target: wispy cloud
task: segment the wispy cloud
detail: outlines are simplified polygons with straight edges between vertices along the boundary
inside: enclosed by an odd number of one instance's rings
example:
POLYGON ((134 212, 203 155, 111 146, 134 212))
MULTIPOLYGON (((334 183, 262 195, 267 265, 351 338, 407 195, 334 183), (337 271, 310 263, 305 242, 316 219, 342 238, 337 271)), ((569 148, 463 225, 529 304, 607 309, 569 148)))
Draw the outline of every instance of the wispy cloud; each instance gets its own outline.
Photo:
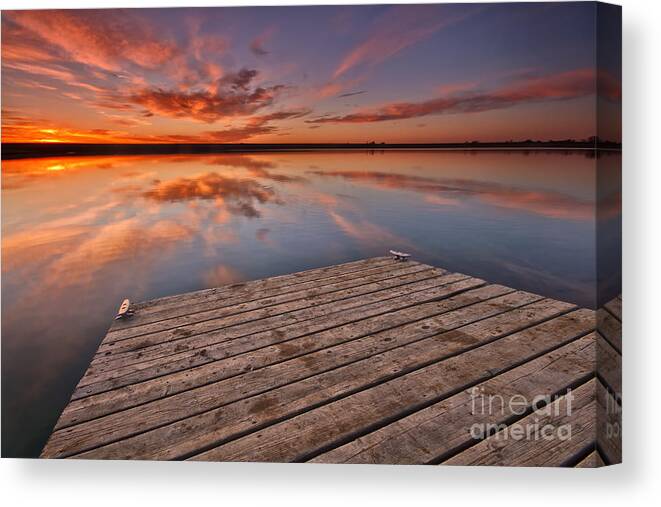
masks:
POLYGON ((342 60, 334 72, 333 78, 337 79, 349 71, 359 66, 371 66, 381 63, 405 49, 429 37, 446 25, 455 21, 459 18, 444 13, 442 9, 434 5, 408 5, 406 6, 394 6, 390 8, 373 23, 365 40, 352 49, 342 60))
POLYGON ((338 95, 338 98, 344 98, 359 95, 367 93, 367 91, 366 90, 362 90, 360 91, 345 93, 338 95))
POLYGON ((264 56, 271 52, 264 47, 272 38, 275 34, 277 30, 275 27, 270 27, 263 32, 252 40, 249 47, 253 54, 257 56, 264 56))
POLYGON ((42 39, 58 53, 67 55, 75 61, 95 66, 108 71, 121 71, 127 63, 150 69, 158 68, 179 53, 178 45, 164 33, 155 31, 154 27, 128 10, 118 9, 116 10, 64 10, 12 11, 3 13, 8 19, 42 39))
POLYGON ((607 98, 618 99, 621 93, 619 83, 608 74, 597 74, 593 68, 575 70, 522 81, 492 91, 446 94, 420 102, 399 102, 387 104, 377 109, 359 111, 345 115, 323 117, 307 120, 308 123, 366 123, 406 119, 438 114, 480 112, 511 107, 523 103, 562 100, 567 100, 595 94, 598 82, 600 91, 607 98))

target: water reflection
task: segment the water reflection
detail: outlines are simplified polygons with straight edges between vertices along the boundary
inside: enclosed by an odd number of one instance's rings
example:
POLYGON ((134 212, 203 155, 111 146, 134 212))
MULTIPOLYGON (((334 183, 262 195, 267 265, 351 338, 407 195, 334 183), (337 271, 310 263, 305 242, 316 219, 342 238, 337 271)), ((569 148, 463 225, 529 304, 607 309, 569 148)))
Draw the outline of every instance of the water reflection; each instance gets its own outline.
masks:
POLYGON ((446 180, 379 172, 343 171, 333 171, 329 172, 315 171, 314 174, 321 176, 333 176, 385 189, 410 190, 427 194, 427 201, 434 204, 455 206, 461 204, 461 198, 473 197, 493 206, 518 209, 551 217, 574 219, 590 219, 595 214, 594 203, 554 192, 541 192, 505 186, 495 183, 465 180, 446 180))
POLYGON ((209 173, 190 178, 178 178, 174 180, 164 182, 157 180, 153 181, 154 186, 142 194, 144 198, 160 202, 169 202, 203 200, 212 200, 217 207, 226 209, 229 213, 243 216, 249 218, 259 217, 260 213, 256 207, 256 203, 263 204, 272 201, 279 202, 273 189, 262 185, 254 180, 233 178, 214 173, 209 173))
MULTIPOLYGON (((411 251, 418 260, 586 306, 595 306, 595 208, 596 160, 574 152, 483 153, 449 152, 320 153, 316 152, 210 156, 140 156, 40 159, 3 161, 2 287, 3 455, 36 455, 101 339, 120 300, 125 297, 140 300, 383 254, 391 248, 411 251)), ((610 185, 601 185, 599 220, 611 241, 619 239, 619 154, 598 163, 609 167, 610 185)), ((599 260, 611 271, 618 268, 616 257, 599 260)), ((609 281, 608 291, 619 291, 616 276, 609 281)))

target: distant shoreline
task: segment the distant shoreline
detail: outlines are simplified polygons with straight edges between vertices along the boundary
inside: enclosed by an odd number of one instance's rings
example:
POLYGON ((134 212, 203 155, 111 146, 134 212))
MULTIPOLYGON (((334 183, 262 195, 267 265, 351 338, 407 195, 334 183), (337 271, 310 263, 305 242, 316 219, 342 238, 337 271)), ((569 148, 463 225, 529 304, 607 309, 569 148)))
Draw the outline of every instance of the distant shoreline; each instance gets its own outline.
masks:
POLYGON ((621 144, 612 142, 564 141, 515 141, 509 142, 430 143, 426 144, 402 143, 394 144, 378 143, 332 144, 328 143, 256 144, 247 143, 237 144, 82 144, 60 143, 2 143, 2 160, 30 158, 70 156, 119 155, 140 155, 209 154, 237 153, 329 151, 388 151, 407 150, 428 151, 441 150, 474 151, 527 151, 540 150, 621 151, 621 144))

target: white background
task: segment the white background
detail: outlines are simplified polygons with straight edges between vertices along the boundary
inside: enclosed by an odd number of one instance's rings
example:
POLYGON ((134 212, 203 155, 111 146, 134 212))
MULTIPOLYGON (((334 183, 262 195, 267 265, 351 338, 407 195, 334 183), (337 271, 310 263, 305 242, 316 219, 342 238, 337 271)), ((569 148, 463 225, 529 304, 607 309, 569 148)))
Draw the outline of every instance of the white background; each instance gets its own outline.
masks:
MULTIPOLYGON (((624 362, 624 465, 596 470, 472 468, 377 466, 234 464, 19 460, 2 460, 0 467, 0 500, 6 505, 44 504, 92 507, 134 505, 138 503, 191 507, 228 504, 254 505, 351 505, 370 504, 411 506, 417 504, 535 506, 564 504, 637 505, 661 499, 661 451, 660 384, 661 356, 659 325, 659 306, 661 256, 659 250, 661 171, 659 152, 661 148, 659 97, 661 90, 659 65, 661 50, 661 1, 622 0, 624 19, 624 141, 624 323, 625 349, 624 362)), ((144 0, 136 2, 109 0, 2 1, 1 8, 68 8, 205 5, 263 5, 321 3, 351 3, 330 1, 222 0, 144 0)))

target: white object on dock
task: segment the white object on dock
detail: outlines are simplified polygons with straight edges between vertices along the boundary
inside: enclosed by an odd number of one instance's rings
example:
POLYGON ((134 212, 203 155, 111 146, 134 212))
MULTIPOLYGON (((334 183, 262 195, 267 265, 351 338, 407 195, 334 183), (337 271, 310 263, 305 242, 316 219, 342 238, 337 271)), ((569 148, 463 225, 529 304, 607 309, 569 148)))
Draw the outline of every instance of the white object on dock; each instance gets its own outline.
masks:
POLYGON ((392 250, 388 252, 392 255, 395 260, 400 261, 407 261, 410 256, 410 254, 392 250))
POLYGON ((134 312, 130 308, 130 303, 129 299, 124 299, 121 305, 120 306, 116 316, 115 317, 116 320, 132 316, 134 312))

